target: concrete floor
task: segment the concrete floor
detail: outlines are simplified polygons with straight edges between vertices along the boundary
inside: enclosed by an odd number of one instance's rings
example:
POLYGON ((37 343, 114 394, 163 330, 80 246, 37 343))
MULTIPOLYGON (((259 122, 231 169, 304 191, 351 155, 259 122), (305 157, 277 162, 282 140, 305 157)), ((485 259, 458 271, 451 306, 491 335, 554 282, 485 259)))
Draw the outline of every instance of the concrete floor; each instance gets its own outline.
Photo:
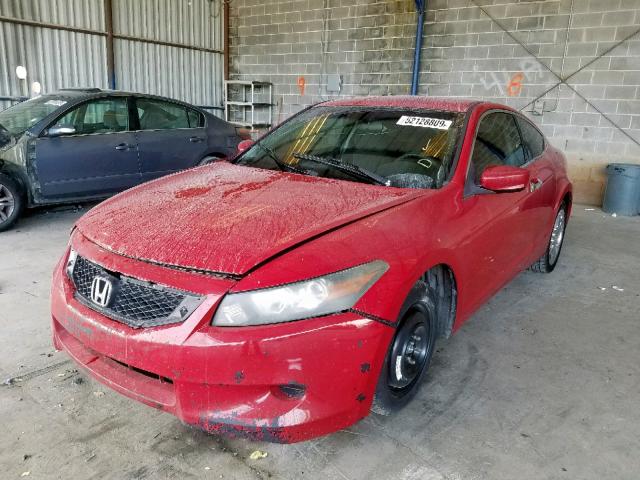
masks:
POLYGON ((560 264, 552 275, 522 273, 477 314, 450 340, 441 342, 428 377, 418 397, 398 415, 384 418, 373 415, 351 428, 314 441, 288 446, 218 438, 184 426, 171 416, 129 400, 78 374, 63 353, 54 353, 50 341, 48 307, 50 272, 67 241, 69 228, 83 210, 39 211, 22 220, 16 229, 0 235, 0 378, 20 377, 22 381, 0 386, 0 477, 11 479, 30 471, 29 478, 121 479, 202 478, 252 479, 283 478, 432 480, 437 479, 637 479, 640 471, 640 240, 640 218, 614 218, 576 205, 560 264), (265 459, 252 460, 248 457, 256 448, 269 453, 265 459))

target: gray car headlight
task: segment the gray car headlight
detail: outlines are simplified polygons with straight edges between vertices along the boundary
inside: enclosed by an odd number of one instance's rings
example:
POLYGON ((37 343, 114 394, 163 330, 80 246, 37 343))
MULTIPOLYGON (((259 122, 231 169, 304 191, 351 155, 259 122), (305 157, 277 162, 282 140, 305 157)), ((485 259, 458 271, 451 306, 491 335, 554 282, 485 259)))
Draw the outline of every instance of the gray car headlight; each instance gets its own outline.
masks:
POLYGON ((390 267, 383 261, 377 260, 368 263, 320 277, 276 287, 238 293, 228 294, 222 301, 214 316, 213 326, 236 326, 259 325, 286 322, 335 313, 347 310, 352 307, 366 292, 390 267))

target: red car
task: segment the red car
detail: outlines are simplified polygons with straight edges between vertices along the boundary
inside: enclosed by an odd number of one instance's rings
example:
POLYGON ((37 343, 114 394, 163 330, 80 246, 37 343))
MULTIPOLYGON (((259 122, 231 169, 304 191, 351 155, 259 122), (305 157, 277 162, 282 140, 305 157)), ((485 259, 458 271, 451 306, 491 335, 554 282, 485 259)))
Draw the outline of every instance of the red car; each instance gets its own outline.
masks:
POLYGON ((550 273, 558 261, 572 197, 563 154, 548 144, 538 129, 517 111, 492 103, 415 97, 381 97, 331 101, 309 108, 288 120, 253 145, 243 142, 238 157, 169 176, 134 188, 98 205, 76 223, 68 248, 54 272, 52 295, 53 342, 100 382, 129 397, 174 414, 184 422, 207 430, 281 442, 296 442, 345 428, 374 411, 386 414, 402 407, 414 396, 425 375, 437 338, 450 336, 477 309, 524 268, 550 273))

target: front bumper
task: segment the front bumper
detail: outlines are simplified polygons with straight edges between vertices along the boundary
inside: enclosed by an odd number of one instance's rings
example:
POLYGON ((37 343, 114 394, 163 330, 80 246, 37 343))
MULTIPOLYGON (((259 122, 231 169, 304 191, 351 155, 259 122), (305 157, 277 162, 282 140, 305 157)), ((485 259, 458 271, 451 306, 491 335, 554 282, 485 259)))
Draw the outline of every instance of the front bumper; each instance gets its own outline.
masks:
MULTIPOLYGON (((220 328, 209 326, 212 315, 228 286, 219 285, 220 293, 210 295, 184 323, 162 327, 135 329, 109 319, 78 302, 73 296, 73 289, 61 264, 55 270, 52 291, 52 314, 53 340, 56 348, 64 350, 84 369, 102 383, 129 397, 173 414, 184 422, 210 432, 244 436, 273 442, 297 442, 332 432, 351 425, 368 414, 382 362, 393 331, 389 326, 354 313, 346 313, 282 324, 256 327, 220 328)), ((114 255, 94 250, 90 258, 107 263, 115 261, 114 255)), ((203 277, 185 272, 172 272, 184 288, 190 277, 203 277)), ((166 269, 145 265, 145 276, 152 277, 166 269)), ((124 267, 128 275, 136 276, 134 261, 126 261, 124 267)), ((98 249, 84 245, 86 250, 98 249)))

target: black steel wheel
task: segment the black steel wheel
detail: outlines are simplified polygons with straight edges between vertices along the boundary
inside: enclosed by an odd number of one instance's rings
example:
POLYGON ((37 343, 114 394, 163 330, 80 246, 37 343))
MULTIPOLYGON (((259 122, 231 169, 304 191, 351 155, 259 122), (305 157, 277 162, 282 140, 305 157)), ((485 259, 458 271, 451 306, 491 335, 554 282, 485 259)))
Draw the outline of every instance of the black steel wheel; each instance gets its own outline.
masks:
POLYGON ((432 292, 423 282, 419 282, 408 298, 409 302, 403 310, 400 322, 387 353, 378 382, 372 406, 372 411, 379 414, 387 415, 404 407, 413 397, 417 392, 426 372, 435 348, 435 342, 437 334, 435 306, 432 292))
POLYGON ((422 320, 422 312, 415 310, 410 313, 410 317, 406 320, 405 327, 401 329, 395 337, 392 345, 389 368, 390 369, 388 383, 389 388, 398 391, 406 389, 412 385, 418 377, 424 368, 428 357, 429 343, 429 326, 422 320))

